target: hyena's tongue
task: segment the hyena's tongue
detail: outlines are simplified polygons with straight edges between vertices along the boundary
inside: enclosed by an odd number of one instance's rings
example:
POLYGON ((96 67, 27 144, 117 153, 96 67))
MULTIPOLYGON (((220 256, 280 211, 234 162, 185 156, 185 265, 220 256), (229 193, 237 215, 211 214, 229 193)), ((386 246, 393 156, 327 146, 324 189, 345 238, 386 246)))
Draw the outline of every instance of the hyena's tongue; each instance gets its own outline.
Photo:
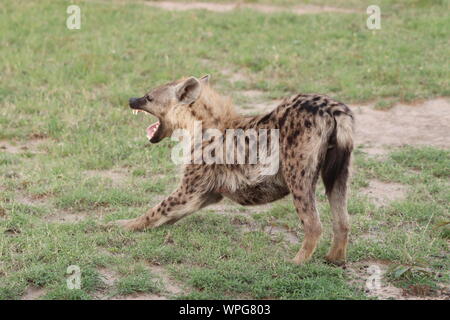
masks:
POLYGON ((150 139, 153 137, 158 128, 160 124, 161 123, 157 122, 151 125, 146 129, 147 133, 147 138, 150 139))

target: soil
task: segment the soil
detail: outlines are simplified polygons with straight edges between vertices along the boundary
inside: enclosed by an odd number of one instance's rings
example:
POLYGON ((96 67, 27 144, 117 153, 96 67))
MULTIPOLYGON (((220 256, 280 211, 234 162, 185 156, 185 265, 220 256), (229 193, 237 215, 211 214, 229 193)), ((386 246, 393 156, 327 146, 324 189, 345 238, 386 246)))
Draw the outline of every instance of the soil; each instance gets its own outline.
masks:
POLYGON ((362 193, 368 196, 378 207, 387 206, 390 202, 403 199, 406 195, 408 189, 405 185, 397 183, 388 182, 384 182, 377 180, 371 180, 368 187, 364 188, 362 191, 362 193))
POLYGON ((412 105, 399 104, 386 111, 376 110, 372 105, 358 106, 350 105, 354 112, 356 120, 356 145, 363 145, 366 152, 374 154, 382 153, 383 149, 391 147, 397 147, 405 145, 424 146, 432 146, 440 148, 450 148, 450 139, 448 135, 450 131, 450 103, 449 99, 439 98, 412 105))
POLYGON ((219 3, 197 2, 188 2, 186 3, 180 2, 160 1, 156 2, 150 0, 146 5, 172 11, 179 11, 196 10, 200 9, 209 11, 222 13, 242 9, 249 9, 263 13, 267 13, 290 12, 298 15, 322 13, 326 12, 335 13, 355 13, 355 10, 326 6, 302 5, 291 7, 285 7, 262 4, 234 3, 219 3))
POLYGON ((345 266, 345 270, 352 282, 364 290, 369 297, 373 297, 382 300, 448 300, 450 292, 448 288, 442 287, 436 290, 425 286, 418 286, 407 288, 399 288, 394 286, 385 279, 385 275, 391 263, 392 262, 380 260, 368 260, 349 263, 345 266), (373 277, 375 274, 379 279, 379 286, 368 286, 367 283, 370 277, 373 277))

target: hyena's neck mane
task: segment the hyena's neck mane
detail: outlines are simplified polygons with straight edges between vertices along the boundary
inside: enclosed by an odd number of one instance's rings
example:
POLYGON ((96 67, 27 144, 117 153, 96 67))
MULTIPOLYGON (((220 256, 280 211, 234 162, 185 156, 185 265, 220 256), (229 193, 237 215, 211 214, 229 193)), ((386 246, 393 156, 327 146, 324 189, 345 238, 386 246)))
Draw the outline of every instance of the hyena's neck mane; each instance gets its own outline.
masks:
POLYGON ((203 129, 210 128, 218 129, 222 131, 231 128, 231 126, 239 116, 236 112, 232 102, 230 98, 221 96, 208 85, 204 85, 200 97, 193 103, 188 106, 185 106, 182 111, 178 115, 181 127, 189 130, 193 128, 195 121, 201 121, 202 127, 203 129))

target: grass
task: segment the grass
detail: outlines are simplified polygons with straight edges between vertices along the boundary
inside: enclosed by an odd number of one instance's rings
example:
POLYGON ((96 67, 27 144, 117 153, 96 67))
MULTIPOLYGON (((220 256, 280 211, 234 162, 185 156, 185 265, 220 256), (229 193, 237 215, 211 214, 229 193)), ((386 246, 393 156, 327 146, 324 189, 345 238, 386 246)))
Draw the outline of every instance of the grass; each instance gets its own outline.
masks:
MULTIPOLYGON (((284 13, 265 15, 246 10, 225 14, 205 12, 168 12, 146 7, 138 3, 128 5, 82 2, 82 30, 72 31, 65 29, 67 1, 6 1, 0 7, 1 56, 0 101, 0 146, 7 145, 0 154, 0 299, 18 299, 32 286, 43 288, 47 299, 97 299, 101 293, 109 297, 141 293, 163 294, 165 287, 149 269, 149 264, 162 265, 174 280, 190 288, 174 298, 366 299, 362 284, 352 282, 346 270, 328 265, 321 258, 328 248, 331 228, 329 210, 321 189, 317 192, 325 233, 312 263, 299 267, 289 263, 300 245, 287 242, 284 233, 269 234, 270 227, 286 228, 303 237, 289 198, 268 209, 249 209, 238 206, 217 211, 233 210, 234 216, 207 210, 182 220, 175 225, 140 233, 132 233, 103 229, 103 222, 137 216, 169 192, 177 183, 175 167, 170 160, 170 140, 149 147, 143 133, 149 119, 132 116, 126 107, 128 97, 141 94, 154 85, 183 75, 212 73, 215 85, 231 95, 237 89, 258 89, 273 97, 299 91, 325 92, 347 102, 389 99, 410 100, 449 95, 447 62, 448 16, 443 9, 445 2, 422 6, 399 4, 402 12, 392 11, 383 18, 383 29, 376 32, 365 30, 365 14, 327 14, 300 16, 284 13), (68 265, 79 265, 82 271, 81 290, 68 290, 66 286, 68 265), (246 74, 245 80, 235 83, 221 75, 226 68, 246 74), (100 274, 104 268, 118 274, 114 284, 105 287, 100 274)), ((350 207, 353 228, 348 261, 388 260, 409 269, 399 275, 393 271, 389 281, 404 287, 427 284, 433 288, 448 280, 449 199, 448 185, 449 151, 440 149, 406 147, 393 150, 386 160, 370 157, 357 149, 350 207), (371 179, 408 185, 407 197, 378 208, 362 191, 371 179)))
MULTIPOLYGON (((397 1, 385 0, 377 0, 375 3, 365 0, 304 0, 300 1, 296 0, 241 0, 240 3, 257 4, 264 4, 284 6, 305 5, 317 5, 322 6, 324 5, 341 8, 353 8, 364 9, 371 5, 376 4, 382 8, 395 9, 401 8, 401 9, 410 7, 415 8, 426 8, 437 4, 439 5, 443 5, 447 4, 446 0, 401 0, 397 1)), ((175 0, 174 2, 203 2, 226 3, 233 3, 233 1, 225 0, 199 1, 197 0, 175 0)))
POLYGON ((125 295, 140 292, 159 293, 160 289, 157 283, 152 276, 144 266, 139 266, 129 274, 123 277, 118 280, 116 285, 118 294, 125 295))

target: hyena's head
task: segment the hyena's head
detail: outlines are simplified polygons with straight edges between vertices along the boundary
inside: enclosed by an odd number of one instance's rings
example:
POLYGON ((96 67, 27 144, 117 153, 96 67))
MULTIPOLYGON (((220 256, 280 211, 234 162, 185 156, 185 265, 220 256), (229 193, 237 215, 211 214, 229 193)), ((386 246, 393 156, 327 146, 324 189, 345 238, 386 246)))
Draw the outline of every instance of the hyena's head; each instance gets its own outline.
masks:
POLYGON ((156 143, 167 137, 169 137, 175 129, 187 129, 193 121, 192 114, 196 115, 193 108, 200 99, 202 93, 208 85, 209 79, 209 74, 199 79, 192 77, 182 79, 165 84, 154 89, 142 97, 138 98, 129 98, 130 107, 135 112, 141 111, 149 113, 159 119, 158 121, 147 128, 147 136, 151 143, 156 143))

